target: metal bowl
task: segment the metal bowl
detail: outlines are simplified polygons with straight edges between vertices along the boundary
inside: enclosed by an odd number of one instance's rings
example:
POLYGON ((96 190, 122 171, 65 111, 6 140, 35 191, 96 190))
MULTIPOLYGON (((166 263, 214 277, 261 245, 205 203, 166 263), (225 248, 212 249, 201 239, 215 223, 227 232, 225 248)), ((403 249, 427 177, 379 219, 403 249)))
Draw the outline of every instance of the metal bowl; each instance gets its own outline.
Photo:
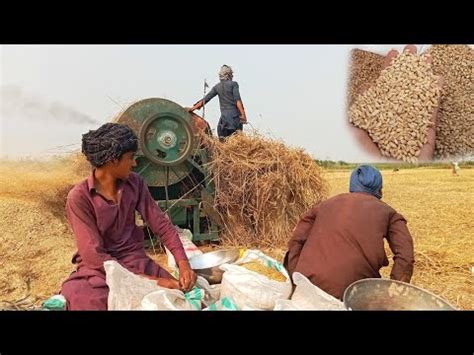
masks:
POLYGON ((356 310, 455 310, 454 307, 444 300, 428 291, 422 289, 407 283, 393 280, 372 278, 357 281, 353 283, 345 290, 343 298, 344 304, 347 309, 356 310))
POLYGON ((240 256, 240 249, 227 249, 223 250, 214 251, 191 257, 189 260, 191 267, 197 274, 205 278, 210 284, 214 284, 222 282, 222 276, 224 271, 218 267, 223 264, 235 262, 240 256))

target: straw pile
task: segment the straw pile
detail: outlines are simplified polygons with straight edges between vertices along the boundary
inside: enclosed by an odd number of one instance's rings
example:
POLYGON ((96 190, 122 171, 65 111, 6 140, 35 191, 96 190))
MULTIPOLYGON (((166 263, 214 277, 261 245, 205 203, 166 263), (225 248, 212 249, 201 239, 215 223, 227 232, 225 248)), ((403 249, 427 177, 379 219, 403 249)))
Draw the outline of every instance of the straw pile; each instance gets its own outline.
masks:
POLYGON ((210 170, 213 176, 216 187, 216 198, 215 207, 221 215, 225 226, 219 237, 227 244, 263 248, 286 244, 290 237, 293 229, 303 213, 315 203, 319 202, 327 197, 329 187, 323 175, 322 171, 312 158, 301 149, 288 148, 281 142, 262 137, 255 132, 249 135, 237 134, 230 137, 223 143, 213 138, 204 139, 209 148, 211 156, 210 170))
POLYGON ((65 218, 65 205, 67 194, 74 185, 87 176, 90 171, 87 161, 80 154, 75 154, 64 157, 57 157, 47 161, 30 160, 16 161, 2 161, 0 169, 0 182, 2 186, 0 190, 1 197, 8 197, 17 198, 25 200, 33 200, 39 203, 40 207, 50 212, 55 216, 59 218, 65 218))
POLYGON ((45 161, 26 160, 22 161, 1 161, 0 168, 0 309, 31 309, 40 305, 42 301, 58 291, 61 283, 74 268, 71 262, 71 258, 75 249, 75 244, 65 218, 65 205, 67 194, 71 187, 83 178, 84 173, 77 170, 79 163, 77 155, 45 161))

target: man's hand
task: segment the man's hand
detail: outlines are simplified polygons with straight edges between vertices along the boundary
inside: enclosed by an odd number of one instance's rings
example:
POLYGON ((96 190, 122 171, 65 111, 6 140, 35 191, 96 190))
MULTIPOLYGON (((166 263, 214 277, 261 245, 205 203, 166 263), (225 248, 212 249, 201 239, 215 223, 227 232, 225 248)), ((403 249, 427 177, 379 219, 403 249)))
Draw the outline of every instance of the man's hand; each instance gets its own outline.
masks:
POLYGON ((240 115, 240 122, 244 124, 248 123, 247 122, 247 120, 246 116, 240 115))
MULTIPOLYGON (((394 162, 399 160, 392 157, 384 157, 381 153, 378 147, 372 140, 367 132, 363 129, 356 127, 352 124, 348 122, 349 129, 361 147, 369 154, 374 157, 394 162)), ((434 155, 436 136, 436 128, 439 105, 439 99, 438 101, 438 105, 433 112, 432 119, 433 125, 428 128, 427 135, 427 142, 421 149, 418 158, 419 161, 430 161, 433 159, 434 155)), ((384 69, 391 65, 394 58, 395 58, 400 54, 397 50, 393 49, 388 52, 384 60, 382 67, 384 69)), ((418 49, 413 45, 407 45, 403 50, 416 54, 418 49)), ((442 87, 443 83, 443 79, 441 77, 438 82, 439 87, 442 87)), ((429 56, 426 61, 431 62, 431 58, 429 56)), ((361 90, 363 92, 370 87, 366 87, 361 90)))
POLYGON ((389 277, 394 280, 403 282, 408 283, 410 283, 411 279, 411 275, 405 273, 398 279, 393 278, 393 276, 389 277))
POLYGON ((203 107, 204 103, 204 100, 200 100, 200 101, 194 104, 191 108, 187 107, 183 108, 187 111, 190 112, 192 112, 203 107))
POLYGON ((197 279, 197 276, 191 268, 188 260, 182 260, 178 262, 179 274, 180 275, 179 284, 182 291, 187 292, 191 290, 195 284, 197 279))

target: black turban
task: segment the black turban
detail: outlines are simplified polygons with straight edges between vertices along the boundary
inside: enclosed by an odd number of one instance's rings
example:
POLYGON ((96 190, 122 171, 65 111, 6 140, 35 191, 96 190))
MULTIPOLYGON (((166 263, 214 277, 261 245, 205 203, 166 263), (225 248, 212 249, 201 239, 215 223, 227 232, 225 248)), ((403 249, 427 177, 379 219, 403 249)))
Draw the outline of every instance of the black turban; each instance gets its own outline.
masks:
POLYGON ((132 130, 126 125, 115 123, 106 123, 96 130, 91 130, 82 136, 82 152, 90 163, 95 167, 100 167, 108 162, 116 159, 120 159, 122 155, 128 152, 136 152, 138 148, 138 139, 132 130))

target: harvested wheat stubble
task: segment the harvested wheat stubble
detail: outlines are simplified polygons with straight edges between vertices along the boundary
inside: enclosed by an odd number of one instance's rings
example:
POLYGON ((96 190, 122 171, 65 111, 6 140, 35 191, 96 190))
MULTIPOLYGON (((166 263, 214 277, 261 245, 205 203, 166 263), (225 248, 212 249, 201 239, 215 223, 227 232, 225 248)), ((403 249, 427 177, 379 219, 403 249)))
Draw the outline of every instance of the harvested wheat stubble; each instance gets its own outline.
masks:
POLYGON ((348 97, 348 107, 352 104, 358 95, 368 87, 373 84, 380 75, 384 60, 384 56, 360 49, 353 49, 351 52, 351 57, 348 97))
POLYGON ((214 138, 204 137, 204 143, 208 146, 211 156, 210 168, 216 185, 216 198, 215 207, 221 215, 225 226, 220 236, 225 243, 232 245, 244 245, 248 247, 267 247, 286 244, 294 227, 303 213, 315 203, 319 202, 327 197, 329 187, 323 175, 322 171, 312 158, 301 149, 288 148, 285 144, 253 133, 248 135, 238 134, 231 136, 223 143, 214 138))
POLYGON ((399 159, 410 162, 416 162, 422 147, 427 141, 427 129, 433 125, 432 118, 433 113, 438 103, 440 92, 438 84, 438 78, 433 72, 430 65, 426 60, 425 55, 418 55, 405 51, 393 60, 392 64, 383 70, 380 76, 370 88, 362 94, 358 96, 349 110, 349 119, 352 124, 367 131, 373 142, 378 145, 382 155, 399 159))
POLYGON ((474 49, 466 45, 433 45, 428 52, 432 57, 432 67, 435 74, 442 76, 444 80, 438 117, 435 153, 435 158, 447 158, 470 154, 474 153, 474 49))
POLYGON ((248 262, 238 265, 247 269, 258 273, 267 277, 272 280, 280 282, 284 282, 287 280, 285 276, 280 272, 259 262, 248 262))

